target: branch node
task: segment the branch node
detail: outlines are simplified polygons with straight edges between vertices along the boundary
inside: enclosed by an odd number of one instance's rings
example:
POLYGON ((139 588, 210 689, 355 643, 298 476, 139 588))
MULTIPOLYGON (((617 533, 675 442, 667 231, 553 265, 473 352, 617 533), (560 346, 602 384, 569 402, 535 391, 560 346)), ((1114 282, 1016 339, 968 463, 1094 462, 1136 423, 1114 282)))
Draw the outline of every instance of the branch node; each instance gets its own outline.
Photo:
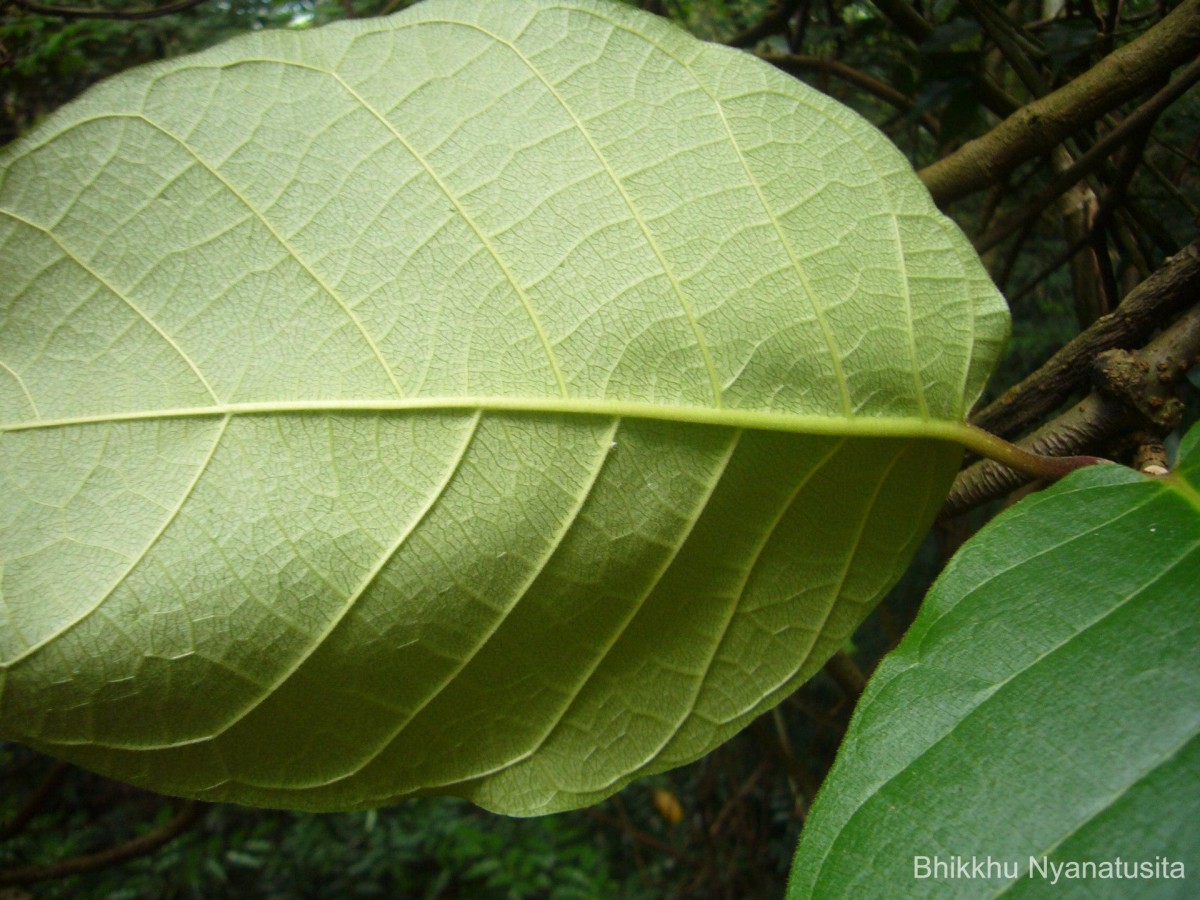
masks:
POLYGON ((1119 349, 1110 349, 1097 355, 1093 365, 1093 380, 1097 390, 1124 404, 1144 419, 1150 431, 1164 435, 1179 425, 1184 411, 1184 405, 1174 392, 1174 386, 1179 376, 1167 361, 1161 361, 1154 367, 1138 352, 1119 349))

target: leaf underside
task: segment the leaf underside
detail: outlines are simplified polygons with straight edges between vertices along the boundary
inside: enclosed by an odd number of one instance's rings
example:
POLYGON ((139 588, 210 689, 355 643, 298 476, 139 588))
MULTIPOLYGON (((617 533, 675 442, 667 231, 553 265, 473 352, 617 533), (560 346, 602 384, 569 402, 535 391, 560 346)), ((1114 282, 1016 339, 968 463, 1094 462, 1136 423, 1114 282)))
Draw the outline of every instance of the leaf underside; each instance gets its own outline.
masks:
POLYGON ((123 779, 174 794, 307 809, 366 808, 412 793, 454 793, 505 813, 544 813, 596 801, 638 775, 695 760, 806 679, 846 638, 902 571, 941 502, 961 452, 951 442, 1007 334, 1004 306, 963 236, 937 212, 899 152, 858 116, 743 54, 703 44, 655 18, 613 3, 429 2, 391 18, 244 37, 205 53, 139 69, 98 86, 0 156, 0 734, 123 779))
POLYGON ((1150 479, 1120 466, 1097 466, 1078 473, 1000 516, 960 550, 937 582, 904 640, 877 670, 856 711, 836 763, 807 821, 793 867, 788 897, 875 896, 909 883, 924 896, 1041 897, 1050 892, 1078 897, 1191 896, 1187 881, 1165 876, 1164 862, 1183 865, 1190 880, 1200 862, 1200 668, 1196 576, 1200 569, 1200 426, 1181 445, 1179 466, 1168 479, 1150 479), (940 874, 914 881, 914 858, 996 860, 997 865, 963 881, 940 874), (1116 875, 1061 875, 1069 863, 1111 863, 1124 860, 1116 875), (1063 879, 1053 886, 1052 862, 1063 879))

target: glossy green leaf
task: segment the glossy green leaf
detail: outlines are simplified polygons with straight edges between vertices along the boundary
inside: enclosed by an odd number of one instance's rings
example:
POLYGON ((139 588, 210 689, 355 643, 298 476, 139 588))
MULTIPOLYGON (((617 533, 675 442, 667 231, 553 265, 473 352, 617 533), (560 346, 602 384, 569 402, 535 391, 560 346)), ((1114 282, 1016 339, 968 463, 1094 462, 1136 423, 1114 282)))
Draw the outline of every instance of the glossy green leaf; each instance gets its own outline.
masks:
POLYGON ((0 156, 0 591, 0 734, 165 793, 319 809, 372 806, 418 791, 457 793, 493 809, 527 814, 589 803, 639 775, 696 759, 807 678, 839 645, 904 568, 955 471, 965 416, 1006 334, 1004 306, 963 236, 938 212, 898 151, 856 115, 744 54, 703 44, 655 18, 616 3, 428 2, 394 17, 295 33, 266 33, 110 80, 0 156))
POLYGON ((1200 426, 1183 442, 1180 465, 1171 476, 1157 481, 1116 465, 1085 469, 1003 514, 963 547, 934 586, 910 632, 871 679, 835 763, 802 833, 789 888, 789 899, 839 896, 1192 897, 1200 855, 1200 615, 1200 426))

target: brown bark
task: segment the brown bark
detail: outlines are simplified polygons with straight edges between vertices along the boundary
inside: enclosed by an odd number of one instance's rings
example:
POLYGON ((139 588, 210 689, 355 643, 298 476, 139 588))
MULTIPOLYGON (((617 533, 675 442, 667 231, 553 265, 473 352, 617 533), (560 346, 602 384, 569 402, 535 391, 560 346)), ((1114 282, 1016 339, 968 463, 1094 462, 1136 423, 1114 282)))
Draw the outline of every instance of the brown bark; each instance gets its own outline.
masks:
POLYGON ((184 801, 177 810, 174 816, 156 830, 124 843, 95 853, 75 857, 47 865, 28 865, 0 871, 0 886, 26 885, 37 882, 64 878, 113 866, 140 856, 148 855, 173 840, 196 824, 202 816, 207 807, 195 801, 184 801))
POLYGON ((98 19, 136 21, 162 17, 175 14, 200 5, 208 0, 179 0, 161 7, 139 10, 124 10, 99 7, 92 8, 76 7, 62 7, 51 4, 45 4, 32 0, 10 0, 14 5, 28 12, 43 15, 69 19, 98 19))
POLYGON ((1129 348, 1141 344, 1159 324, 1172 318, 1193 303, 1200 290, 1200 241, 1195 241, 1174 256, 1130 293, 1113 313, 1102 317, 1070 342, 1037 370, 972 417, 972 423, 1000 437, 1010 437, 1039 421, 1087 384, 1091 361, 1102 351, 1114 348, 1129 348))
POLYGON ((1172 70, 1195 59, 1200 52, 1200 0, 1184 0, 1172 13, 1139 38, 1106 57, 1088 71, 1057 90, 1021 108, 990 131, 918 173, 939 205, 944 205, 993 184, 1018 165, 1047 152, 1077 130, 1162 82, 1172 70))
MULTIPOLYGON (((1139 351, 1110 350, 1101 355, 1093 371, 1098 387, 1082 401, 1017 443, 1018 447, 1037 454, 1059 456, 1103 451, 1108 443, 1129 432, 1142 432, 1137 443, 1145 445, 1149 436, 1167 433, 1178 424, 1183 404, 1173 396, 1173 388, 1200 359, 1200 305, 1195 305, 1139 351)), ((987 459, 965 469, 956 479, 939 516, 943 520, 1000 497, 1030 480, 1027 476, 987 459)))

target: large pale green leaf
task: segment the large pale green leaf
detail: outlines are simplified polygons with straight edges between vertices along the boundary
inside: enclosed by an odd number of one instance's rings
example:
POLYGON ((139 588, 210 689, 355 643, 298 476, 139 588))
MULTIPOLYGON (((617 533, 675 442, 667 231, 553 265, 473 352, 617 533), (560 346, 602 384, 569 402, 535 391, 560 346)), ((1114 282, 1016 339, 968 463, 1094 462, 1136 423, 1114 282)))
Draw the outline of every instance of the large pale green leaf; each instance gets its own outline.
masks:
POLYGON ((369 806, 413 792, 455 792, 491 808, 528 814, 588 803, 639 775, 695 759, 811 675, 903 569, 955 471, 963 419, 1006 334, 1004 307, 962 235, 936 211, 900 153, 856 115, 743 54, 703 44, 657 19, 614 3, 429 2, 390 19, 255 36, 108 81, 0 156, 0 591, 0 735, 173 794, 312 808, 369 806))
POLYGON ((794 864, 788 897, 954 896, 959 897, 1193 897, 1200 860, 1200 619, 1200 431, 1197 426, 1182 446, 1180 467, 1169 479, 1153 480, 1118 466, 1094 467, 1080 472, 1001 516, 964 547, 934 586, 909 634, 877 671, 862 699, 837 760, 805 827, 794 864))

